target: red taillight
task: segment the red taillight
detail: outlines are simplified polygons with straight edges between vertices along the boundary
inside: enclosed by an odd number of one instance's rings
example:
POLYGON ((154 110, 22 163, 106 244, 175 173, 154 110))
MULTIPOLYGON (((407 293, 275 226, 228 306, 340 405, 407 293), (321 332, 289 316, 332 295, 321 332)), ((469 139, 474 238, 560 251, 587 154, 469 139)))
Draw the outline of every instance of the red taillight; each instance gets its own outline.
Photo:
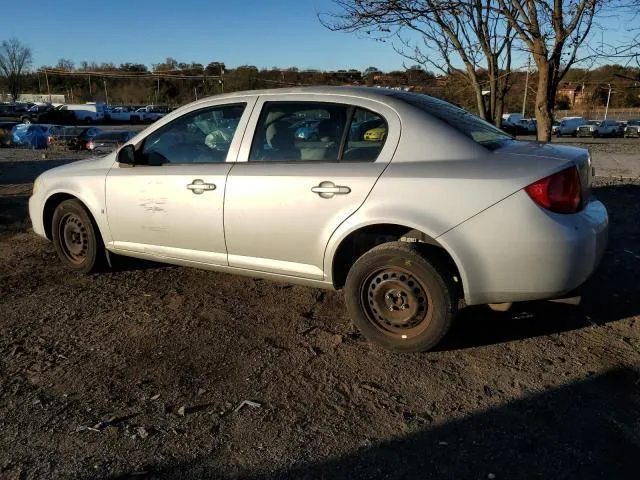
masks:
POLYGON ((89 141, 88 143, 87 141, 86 148, 89 150, 93 150, 94 148, 94 143, 93 141, 89 141))
POLYGON ((532 199, 540 206, 554 212, 568 214, 577 212, 581 204, 581 186, 579 174, 574 166, 544 178, 526 187, 525 190, 532 199))

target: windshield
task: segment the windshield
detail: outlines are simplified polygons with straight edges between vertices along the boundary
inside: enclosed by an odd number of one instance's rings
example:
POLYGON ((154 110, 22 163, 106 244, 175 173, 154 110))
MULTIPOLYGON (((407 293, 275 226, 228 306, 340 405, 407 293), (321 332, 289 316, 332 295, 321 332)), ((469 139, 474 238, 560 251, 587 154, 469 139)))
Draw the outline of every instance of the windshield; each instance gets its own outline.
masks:
POLYGON ((503 146, 505 142, 514 138, 487 122, 468 112, 463 109, 441 100, 426 95, 403 92, 393 95, 400 99, 443 121, 472 140, 490 150, 494 150, 503 146))

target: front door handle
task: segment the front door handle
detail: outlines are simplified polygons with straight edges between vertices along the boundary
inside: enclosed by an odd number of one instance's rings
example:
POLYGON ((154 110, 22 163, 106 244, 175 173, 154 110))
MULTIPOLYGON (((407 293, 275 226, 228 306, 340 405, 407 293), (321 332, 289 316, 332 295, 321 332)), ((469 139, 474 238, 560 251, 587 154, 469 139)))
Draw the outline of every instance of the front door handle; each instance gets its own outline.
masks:
POLYGON ((323 181, 317 186, 312 187, 311 190, 314 193, 318 194, 322 198, 330 198, 337 194, 347 194, 351 192, 351 189, 347 186, 336 186, 333 182, 329 181, 323 181))
POLYGON ((201 194, 205 191, 210 191, 216 189, 216 185, 211 183, 206 183, 201 179, 195 179, 192 183, 187 185, 186 188, 191 190, 195 194, 201 194))

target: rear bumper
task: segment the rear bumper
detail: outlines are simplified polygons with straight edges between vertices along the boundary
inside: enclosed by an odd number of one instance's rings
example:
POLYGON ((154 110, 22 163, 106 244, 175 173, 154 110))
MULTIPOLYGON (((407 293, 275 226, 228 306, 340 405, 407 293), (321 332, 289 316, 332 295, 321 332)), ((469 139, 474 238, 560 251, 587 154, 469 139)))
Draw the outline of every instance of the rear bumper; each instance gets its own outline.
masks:
POLYGON ((585 282, 598 267, 606 247, 608 234, 608 217, 606 209, 602 203, 596 200, 591 200, 581 212, 571 215, 554 214, 535 205, 525 192, 520 191, 443 235, 437 239, 453 256, 460 270, 467 304, 500 303, 556 298, 574 290, 585 282))

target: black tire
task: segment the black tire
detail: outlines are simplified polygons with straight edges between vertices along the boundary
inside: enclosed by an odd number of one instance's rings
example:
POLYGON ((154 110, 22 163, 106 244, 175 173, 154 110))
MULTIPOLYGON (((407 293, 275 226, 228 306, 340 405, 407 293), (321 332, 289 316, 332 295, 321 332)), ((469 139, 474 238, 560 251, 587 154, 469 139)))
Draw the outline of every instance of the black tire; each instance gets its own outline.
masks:
POLYGON ((30 118, 28 117, 24 117, 22 118, 21 119, 21 123, 28 125, 32 123, 30 118))
POLYGON ((436 346, 447 333, 453 321, 457 308, 457 297, 446 268, 434 260, 430 261, 420 254, 420 246, 404 242, 389 242, 375 247, 360 257, 349 270, 345 285, 345 302, 352 320, 366 338, 391 351, 407 353, 426 351, 436 346))
POLYGON ((52 222, 52 234, 54 247, 59 257, 68 268, 84 273, 88 273, 96 271, 103 267, 105 261, 104 250, 104 245, 98 229, 90 215, 80 201, 71 198, 59 204, 54 211, 52 222))

